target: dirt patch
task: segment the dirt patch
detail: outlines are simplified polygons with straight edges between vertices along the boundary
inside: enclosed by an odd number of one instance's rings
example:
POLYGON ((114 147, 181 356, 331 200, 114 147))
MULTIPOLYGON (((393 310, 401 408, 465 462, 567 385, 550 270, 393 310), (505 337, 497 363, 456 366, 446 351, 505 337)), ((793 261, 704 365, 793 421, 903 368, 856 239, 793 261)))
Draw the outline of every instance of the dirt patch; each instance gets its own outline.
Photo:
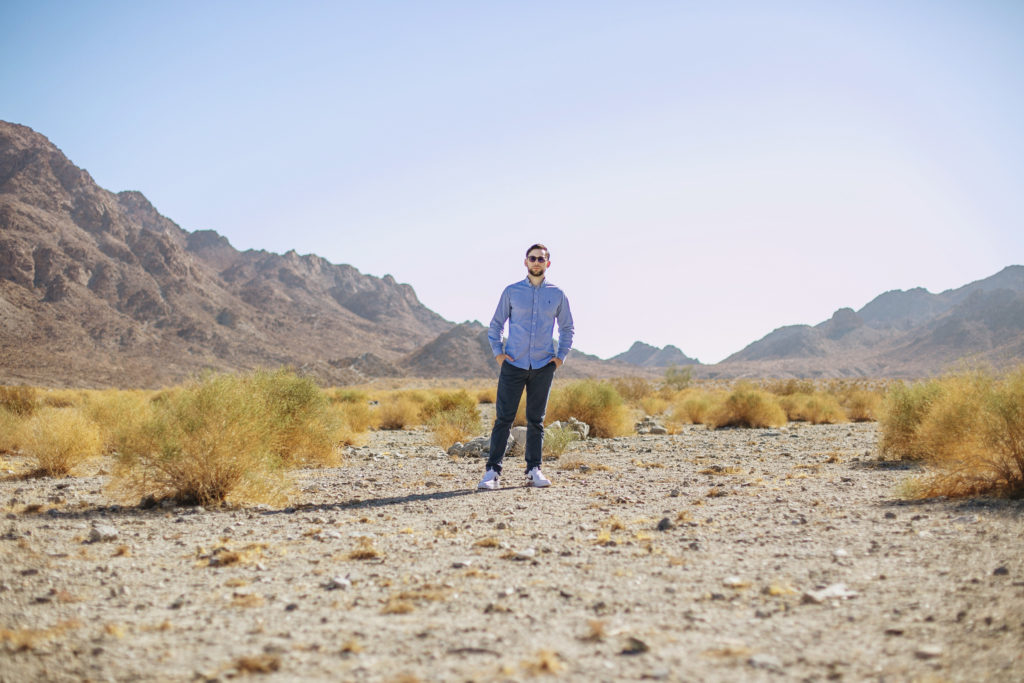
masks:
POLYGON ((477 492, 482 461, 449 458, 422 431, 374 433, 368 446, 350 450, 342 467, 303 471, 300 496, 290 508, 222 510, 116 507, 103 493, 106 478, 0 480, 0 502, 7 517, 0 529, 0 680, 148 679, 189 680, 258 675, 261 680, 516 680, 542 675, 574 680, 1021 680, 1024 669, 1024 549, 1021 502, 936 500, 908 505, 898 499, 899 485, 913 471, 873 466, 877 435, 874 425, 792 426, 783 429, 708 431, 699 426, 677 434, 575 442, 560 460, 587 464, 563 470, 556 461, 544 464, 554 486, 537 490, 521 485, 522 461, 508 462, 501 490, 477 492))

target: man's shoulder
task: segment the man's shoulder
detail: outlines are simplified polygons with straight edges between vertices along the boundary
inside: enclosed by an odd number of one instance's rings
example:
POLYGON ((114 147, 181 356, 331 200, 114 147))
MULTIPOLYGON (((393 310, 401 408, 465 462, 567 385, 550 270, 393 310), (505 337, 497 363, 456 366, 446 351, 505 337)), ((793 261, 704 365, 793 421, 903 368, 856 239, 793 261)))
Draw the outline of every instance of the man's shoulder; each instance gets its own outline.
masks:
POLYGON ((546 278, 542 283, 542 287, 544 288, 553 290, 563 295, 564 295, 564 290, 556 284, 548 281, 546 278))
POLYGON ((524 278, 510 284, 505 287, 505 291, 511 290, 524 287, 529 287, 530 285, 528 279, 524 278))

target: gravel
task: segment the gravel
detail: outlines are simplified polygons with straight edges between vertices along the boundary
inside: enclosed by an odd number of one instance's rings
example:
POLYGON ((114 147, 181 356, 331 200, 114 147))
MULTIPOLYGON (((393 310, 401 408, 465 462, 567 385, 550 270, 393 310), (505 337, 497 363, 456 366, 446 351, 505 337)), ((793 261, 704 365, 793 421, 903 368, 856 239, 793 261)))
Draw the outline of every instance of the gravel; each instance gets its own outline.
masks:
MULTIPOLYGON (((507 463, 502 489, 477 492, 483 461, 444 454, 422 431, 372 433, 366 447, 350 449, 341 467, 302 471, 290 506, 201 510, 161 505, 133 506, 105 495, 106 476, 0 480, 0 502, 6 503, 0 536, 0 680, 220 680, 258 671, 262 680, 523 680, 542 673, 580 681, 667 680, 1021 680, 1024 676, 1024 540, 1020 502, 993 499, 902 501, 899 485, 919 469, 876 461, 877 429, 871 424, 820 426, 793 424, 784 429, 708 431, 698 425, 678 434, 583 440, 543 467, 554 485, 540 490, 519 485, 522 460, 507 463)), ((17 469, 17 456, 4 456, 8 468, 17 469)))

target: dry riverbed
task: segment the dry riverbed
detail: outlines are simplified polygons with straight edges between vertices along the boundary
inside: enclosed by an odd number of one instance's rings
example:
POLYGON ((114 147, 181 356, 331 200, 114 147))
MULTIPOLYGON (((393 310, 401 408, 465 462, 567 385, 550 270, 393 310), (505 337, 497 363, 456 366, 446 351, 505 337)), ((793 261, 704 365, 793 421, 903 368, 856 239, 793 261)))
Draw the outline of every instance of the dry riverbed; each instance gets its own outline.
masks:
MULTIPOLYGON (((302 472, 292 508, 209 509, 115 507, 105 492, 106 476, 59 479, 5 479, 0 485, 5 517, 0 528, 0 681, 55 680, 317 680, 400 681, 522 680, 545 676, 584 681, 663 680, 887 680, 1018 681, 1024 678, 1024 547, 1021 502, 995 500, 900 502, 899 485, 916 470, 877 463, 875 425, 791 426, 785 429, 708 431, 697 426, 677 435, 578 441, 559 461, 544 463, 554 486, 544 490, 521 487, 522 461, 509 462, 501 490, 476 492, 482 462, 448 457, 420 431, 372 433, 368 446, 349 450, 343 467, 302 472)), ((25 465, 7 455, 8 469, 25 465)))

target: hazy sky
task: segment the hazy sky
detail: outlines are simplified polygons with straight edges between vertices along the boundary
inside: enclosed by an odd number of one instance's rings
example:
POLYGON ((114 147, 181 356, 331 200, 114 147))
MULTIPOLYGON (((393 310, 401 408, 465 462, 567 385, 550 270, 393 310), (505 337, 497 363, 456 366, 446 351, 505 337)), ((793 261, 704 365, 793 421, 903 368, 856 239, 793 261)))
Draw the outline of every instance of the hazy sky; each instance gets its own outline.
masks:
POLYGON ((7 0, 0 5, 0 117, 41 131, 108 190, 137 189, 186 230, 215 229, 239 248, 308 252, 413 285, 423 303, 452 321, 489 320, 503 286, 524 276, 523 250, 535 240, 552 250, 550 279, 567 290, 576 320, 578 348, 607 358, 637 341, 673 345, 707 363, 720 360, 783 324, 819 323, 841 306, 859 308, 882 291, 923 286, 934 292, 976 281, 1024 258, 1024 1, 900 2, 597 2, 60 2, 7 0))

